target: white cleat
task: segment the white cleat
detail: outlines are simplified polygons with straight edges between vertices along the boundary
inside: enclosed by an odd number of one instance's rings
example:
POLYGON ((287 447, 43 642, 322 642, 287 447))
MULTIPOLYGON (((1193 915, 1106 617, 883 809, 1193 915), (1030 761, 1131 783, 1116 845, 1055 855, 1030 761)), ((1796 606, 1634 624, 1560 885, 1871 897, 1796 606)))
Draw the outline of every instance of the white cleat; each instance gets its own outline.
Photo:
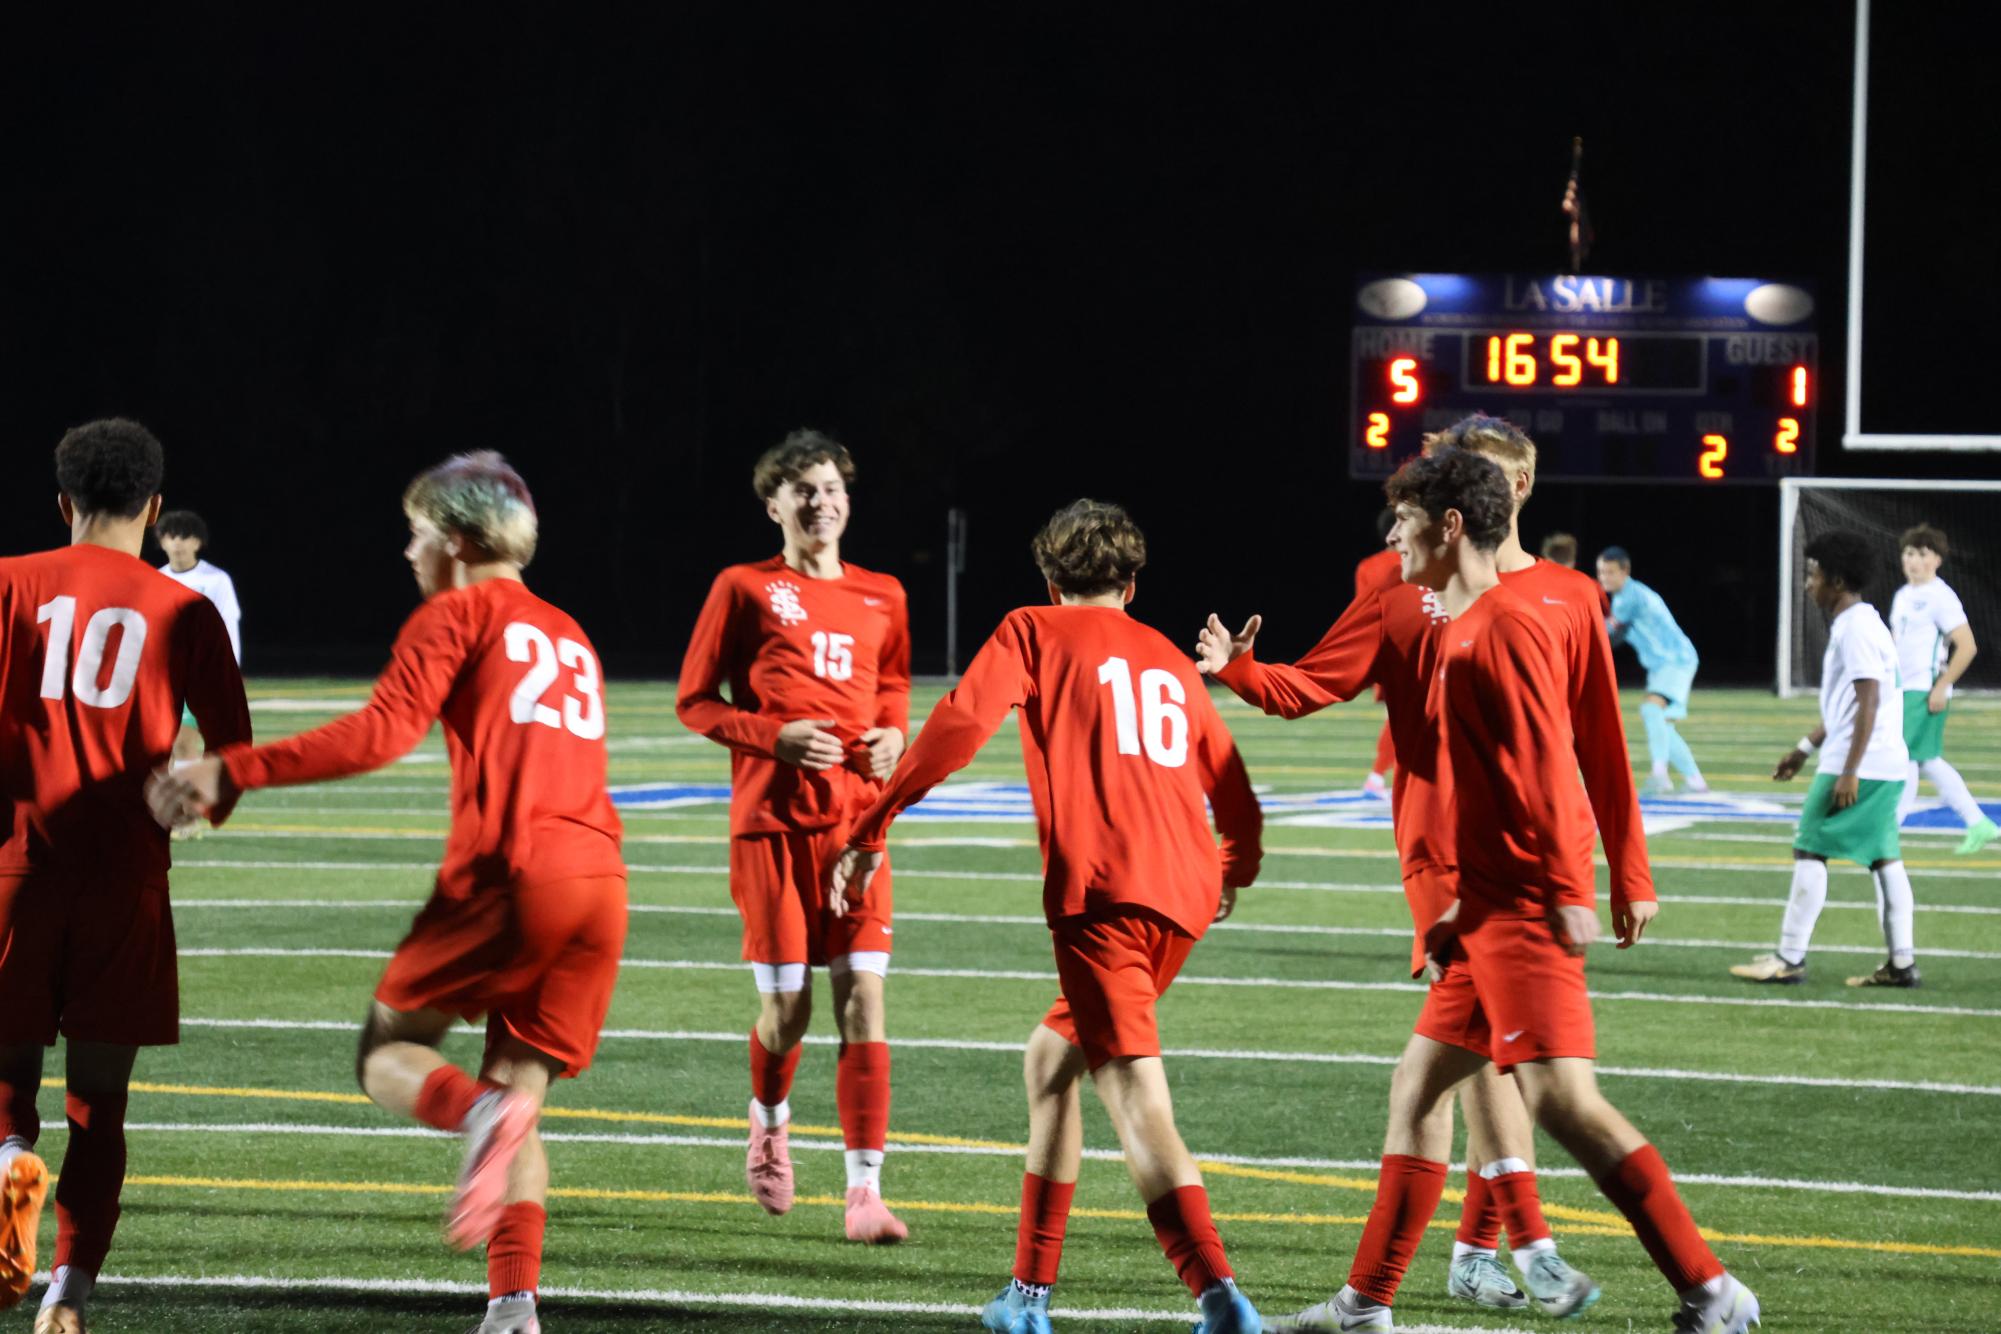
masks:
POLYGON ((469 1334, 542 1334, 534 1298, 503 1299, 489 1304, 485 1319, 469 1334))
POLYGON ((1316 1331, 1322 1334, 1395 1334, 1391 1307, 1375 1303, 1345 1287, 1336 1296, 1290 1316, 1277 1317, 1265 1323, 1265 1329, 1273 1331, 1316 1331))
POLYGON ((1674 1317, 1672 1329, 1678 1334, 1745 1334, 1750 1328, 1761 1324, 1760 1305, 1754 1293, 1731 1275, 1725 1274, 1726 1286, 1721 1294, 1707 1298, 1700 1304, 1684 1304, 1674 1317))

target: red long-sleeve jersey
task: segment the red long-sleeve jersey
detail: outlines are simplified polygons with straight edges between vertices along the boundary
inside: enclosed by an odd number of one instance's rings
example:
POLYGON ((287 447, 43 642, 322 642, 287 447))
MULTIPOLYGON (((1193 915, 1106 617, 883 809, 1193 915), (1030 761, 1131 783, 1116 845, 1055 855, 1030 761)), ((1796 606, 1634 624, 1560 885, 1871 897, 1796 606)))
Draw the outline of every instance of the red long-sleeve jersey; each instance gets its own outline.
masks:
POLYGON ((448 899, 524 882, 625 875, 619 849, 621 825, 607 791, 606 717, 599 658, 575 620, 513 579, 491 579, 431 596, 405 622, 366 707, 331 723, 275 743, 223 752, 228 777, 241 789, 322 781, 379 768, 415 748, 436 721, 443 725, 451 773, 451 824, 436 889, 448 899))
POLYGON ((226 626, 211 601, 132 556, 100 546, 79 545, 0 561, 0 810, 0 876, 52 869, 97 883, 136 887, 164 883, 171 858, 168 836, 153 819, 143 796, 148 774, 169 761, 185 701, 211 749, 249 740, 252 723, 226 626))
POLYGON ((883 792, 850 831, 851 845, 879 851, 894 817, 971 759, 1011 712, 1018 708, 1025 763, 1045 864, 1045 912, 1050 922, 1114 905, 1144 906, 1199 939, 1215 916, 1221 886, 1243 887, 1255 879, 1261 857, 1262 814, 1233 740, 1193 666, 1164 636, 1111 607, 1041 606, 1012 611, 977 654, 957 687, 940 700, 883 792), (1203 806, 1206 794, 1223 841, 1220 852, 1203 806))
POLYGON ((1432 690, 1454 779, 1452 810, 1461 899, 1503 911, 1537 910, 1560 904, 1590 907, 1595 903, 1592 824, 1578 773, 1561 646, 1536 609, 1505 585, 1491 588, 1438 632, 1442 645, 1432 690))
POLYGON ((909 645, 907 598, 895 578, 845 562, 839 579, 809 579, 777 558, 725 568, 715 579, 686 651, 678 684, 677 714, 685 726, 732 749, 731 835, 826 828, 851 815, 858 775, 869 798, 877 788, 860 735, 876 726, 908 731, 909 645), (817 773, 779 761, 773 748, 783 723, 806 719, 831 719, 848 750, 847 773, 817 773))
POLYGON ((1358 561, 1354 576, 1354 595, 1358 599, 1370 592, 1389 588, 1401 582, 1401 560, 1395 549, 1385 547, 1358 561))

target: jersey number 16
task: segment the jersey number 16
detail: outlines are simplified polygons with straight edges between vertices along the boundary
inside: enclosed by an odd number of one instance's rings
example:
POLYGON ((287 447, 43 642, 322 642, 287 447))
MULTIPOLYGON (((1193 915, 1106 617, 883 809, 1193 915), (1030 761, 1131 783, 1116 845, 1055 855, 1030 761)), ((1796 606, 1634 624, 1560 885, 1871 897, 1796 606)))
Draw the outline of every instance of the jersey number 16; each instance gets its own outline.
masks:
POLYGON ((1109 657, 1098 669, 1098 682, 1111 688, 1118 754, 1145 756, 1162 767, 1177 768, 1185 764, 1188 753, 1188 721, 1183 706, 1187 698, 1182 683, 1173 672, 1153 667, 1140 672, 1136 692, 1130 663, 1121 656, 1109 657))

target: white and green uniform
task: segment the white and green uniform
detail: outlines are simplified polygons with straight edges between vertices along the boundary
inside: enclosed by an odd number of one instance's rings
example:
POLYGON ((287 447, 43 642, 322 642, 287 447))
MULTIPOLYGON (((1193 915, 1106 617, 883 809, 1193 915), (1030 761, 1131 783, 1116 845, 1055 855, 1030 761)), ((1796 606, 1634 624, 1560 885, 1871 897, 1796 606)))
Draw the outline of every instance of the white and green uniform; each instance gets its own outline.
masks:
POLYGON ((1948 635, 1969 623, 1961 601, 1944 579, 1934 578, 1922 584, 1905 584, 1893 597, 1890 621, 1898 655, 1899 683, 1904 694, 1904 733, 1912 762, 1920 763, 1940 756, 1947 710, 1929 711, 1928 695, 1949 657, 1948 635))
POLYGON ((1907 967, 1912 961, 1913 893, 1899 852, 1898 811, 1908 753, 1904 743, 1895 644, 1879 613, 1867 601, 1858 601, 1832 620, 1822 666, 1820 709, 1825 734, 1817 773, 1808 792, 1795 834, 1794 849, 1812 856, 1797 859, 1777 953, 1786 963, 1802 964, 1827 892, 1826 858, 1850 859, 1873 872, 1885 941, 1892 962, 1907 967), (1856 684, 1865 680, 1877 683, 1878 707, 1857 768, 1857 801, 1838 811, 1833 805, 1834 789, 1845 768, 1855 737, 1859 711, 1856 684))
POLYGON ((1795 839, 1795 848, 1825 856, 1854 860, 1863 865, 1899 858, 1897 808, 1908 766, 1895 645, 1877 610, 1865 601, 1859 601, 1832 620, 1822 668, 1820 707, 1826 738, 1820 750, 1819 769, 1806 798, 1795 839), (1846 764, 1853 743, 1858 710, 1856 683, 1867 679, 1878 684, 1878 709, 1857 770, 1861 793, 1854 804, 1837 812, 1832 805, 1833 789, 1846 764))
MULTIPOLYGON (((169 563, 158 568, 162 574, 202 594, 214 604, 224 620, 234 656, 240 667, 241 659, 240 624, 241 612, 232 579, 225 571, 205 560, 199 560, 187 571, 175 571, 169 563)), ((196 725, 192 713, 184 707, 182 725, 190 727, 196 725)))

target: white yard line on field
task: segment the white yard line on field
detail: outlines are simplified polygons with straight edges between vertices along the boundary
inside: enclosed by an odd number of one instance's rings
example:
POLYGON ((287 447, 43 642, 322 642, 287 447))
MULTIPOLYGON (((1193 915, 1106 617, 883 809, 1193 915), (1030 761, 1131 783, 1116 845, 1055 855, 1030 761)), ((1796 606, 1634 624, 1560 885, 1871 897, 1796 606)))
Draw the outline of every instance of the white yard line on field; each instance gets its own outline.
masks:
MULTIPOLYGON (((457 1135, 421 1126, 399 1125, 363 1127, 287 1122, 140 1122, 124 1126, 129 1133, 310 1136, 455 1140, 457 1135)), ((2001 1202, 2001 1192, 1675 1171, 1676 1182, 1756 1189, 1952 1200, 1978 1203, 2001 1202)), ((553 1131, 544 1126, 539 1133, 544 1142, 675 1148, 712 1148, 743 1152, 743 1135, 722 1136, 687 1134, 553 1131)), ((1190 1152, 1198 1161, 1263 1169, 1333 1171, 1376 1171, 1380 1160, 1268 1157, 1190 1152)), ((935 1156, 1020 1157, 1026 1146, 912 1143, 899 1142, 892 1134, 885 1147, 891 1153, 935 1156)), ((846 1148, 842 1138, 812 1138, 795 1132, 788 1142, 794 1150, 840 1152, 846 1148)), ((1537 1167, 1538 1176, 1553 1179, 1589 1179, 1583 1169, 1537 1167)), ((1095 1161, 1122 1162, 1122 1152, 1107 1148, 1085 1148, 1084 1157, 1095 1161)), ((65 1133, 66 1126, 50 1126, 50 1133, 65 1133)))
MULTIPOLYGON (((1600 1076, 1660 1079, 1672 1081, 1934 1093, 2001 1097, 2001 1086, 1947 1082, 1775 1074, 1745 1074, 1669 1068, 1602 1066, 1596 1067, 1600 1076)), ((1392 1055, 1247 1049, 1164 1048, 1163 1056, 1179 1060, 1219 1060, 1281 1064, 1394 1066, 1398 1058, 1392 1055)), ((351 1031, 353 1023, 327 1020, 238 1019, 182 1018, 182 1025, 201 1028, 318 1031, 351 1031)), ((743 1033, 689 1030, 613 1029, 602 1031, 601 1039, 661 1042, 697 1042, 742 1045, 743 1033)), ((1022 1041, 897 1037, 892 1042, 898 1048, 994 1053, 1018 1056, 1023 1049, 1022 1041)), ((803 1040, 811 1046, 837 1046, 837 1037, 810 1035, 803 1040)))

